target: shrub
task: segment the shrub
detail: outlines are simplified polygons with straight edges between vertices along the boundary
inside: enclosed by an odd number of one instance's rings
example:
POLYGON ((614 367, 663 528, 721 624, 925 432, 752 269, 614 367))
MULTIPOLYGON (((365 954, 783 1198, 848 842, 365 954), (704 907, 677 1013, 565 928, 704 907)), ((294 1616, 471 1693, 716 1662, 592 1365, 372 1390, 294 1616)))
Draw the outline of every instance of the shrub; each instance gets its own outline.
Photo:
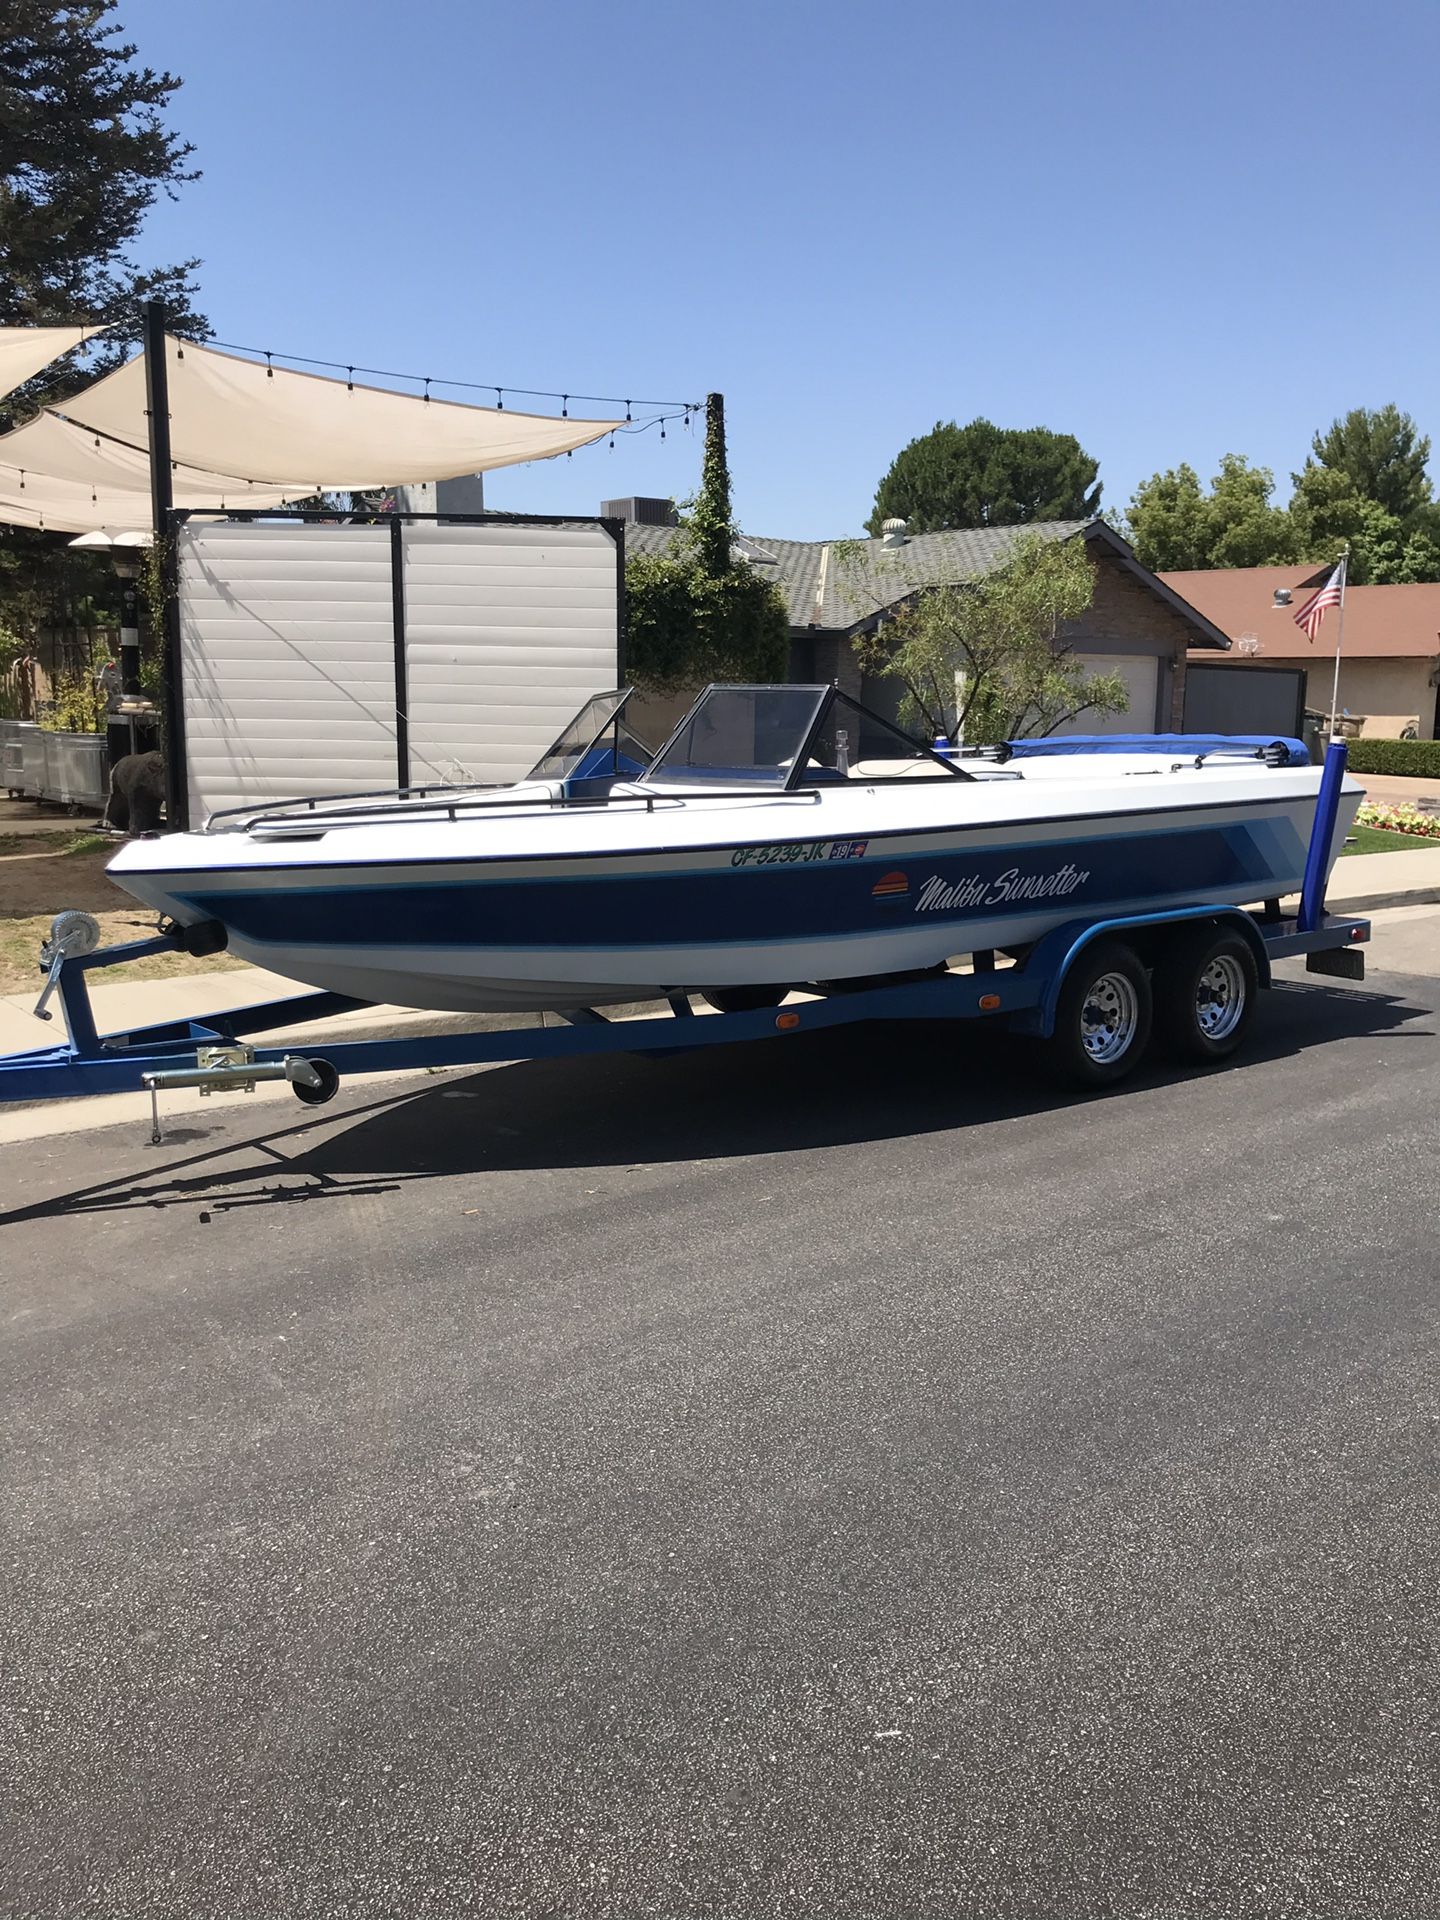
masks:
POLYGON ((785 605, 775 586, 743 565, 717 578, 707 574, 696 560, 685 556, 638 555, 627 564, 626 666, 629 679, 657 692, 671 692, 705 681, 784 681, 788 657, 789 627, 785 605))
POLYGON ((1407 775, 1440 779, 1440 741, 1427 740, 1361 739, 1349 742, 1349 766, 1356 774, 1407 775))

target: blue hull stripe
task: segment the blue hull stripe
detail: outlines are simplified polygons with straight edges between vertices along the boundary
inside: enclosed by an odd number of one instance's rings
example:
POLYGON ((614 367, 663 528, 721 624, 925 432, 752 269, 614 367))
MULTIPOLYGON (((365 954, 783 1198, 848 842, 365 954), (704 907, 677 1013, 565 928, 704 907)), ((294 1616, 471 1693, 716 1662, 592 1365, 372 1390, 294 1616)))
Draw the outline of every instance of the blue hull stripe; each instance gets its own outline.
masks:
POLYGON ((381 885, 247 891, 176 885, 174 897, 250 942, 285 946, 564 949, 665 947, 835 938, 923 924, 946 924, 1049 909, 1092 912, 1115 900, 1223 897, 1238 887, 1263 898, 1304 870, 1304 844, 1288 821, 1208 822, 1186 829, 1090 839, 775 866, 580 878, 448 882, 439 877, 381 885))

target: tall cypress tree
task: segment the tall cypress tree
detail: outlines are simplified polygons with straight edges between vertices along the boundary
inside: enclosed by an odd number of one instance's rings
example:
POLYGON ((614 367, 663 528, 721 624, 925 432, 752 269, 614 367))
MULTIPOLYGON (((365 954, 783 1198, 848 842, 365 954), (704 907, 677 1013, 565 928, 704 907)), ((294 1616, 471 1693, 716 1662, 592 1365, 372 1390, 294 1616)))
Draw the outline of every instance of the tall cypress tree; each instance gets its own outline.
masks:
MULTIPOLYGON (((192 307, 194 260, 143 270, 129 252, 155 199, 199 177, 189 162, 194 149, 165 126, 164 115, 180 80, 136 63, 136 50, 112 18, 117 0, 4 0, 0 39, 0 325, 110 323, 111 329, 85 356, 69 355, 0 403, 1 425, 15 424, 73 392, 123 359, 141 335, 141 303, 150 296, 164 299, 171 331, 196 339, 209 335, 208 322, 192 307)), ((103 558, 66 551, 67 537, 0 527, 0 653, 65 611, 75 599, 114 592, 113 576, 103 558)))
MULTIPOLYGON (((139 305, 148 296, 165 299, 173 330, 200 338, 209 326, 192 308, 194 259, 144 271, 128 252, 159 193, 172 194, 199 174, 188 164, 194 148, 165 126, 163 115, 181 81, 168 73, 135 64, 137 50, 111 19, 117 0, 90 0, 68 5, 52 0, 5 0, 0 59, 0 324, 117 323, 116 345, 139 338, 139 305)), ((39 385, 26 398, 49 397, 39 385)))

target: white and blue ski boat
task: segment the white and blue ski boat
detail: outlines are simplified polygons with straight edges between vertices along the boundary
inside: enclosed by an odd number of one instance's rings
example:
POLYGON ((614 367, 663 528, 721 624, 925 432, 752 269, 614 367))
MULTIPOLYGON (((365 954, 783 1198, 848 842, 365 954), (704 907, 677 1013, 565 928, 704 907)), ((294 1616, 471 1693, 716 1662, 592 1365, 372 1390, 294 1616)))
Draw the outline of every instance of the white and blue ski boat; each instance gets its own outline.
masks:
MULTIPOLYGON (((763 1005, 795 986, 923 974, 962 954, 1022 951, 1067 920, 1273 900, 1300 891, 1321 776, 1299 741, 1178 736, 1035 740, 958 756, 920 745, 829 686, 708 687, 649 765, 621 727, 622 694, 596 702, 521 785, 501 791, 447 789, 267 805, 212 818, 201 831, 130 842, 109 868, 119 885, 184 928, 211 930, 233 953, 290 978, 361 1000, 455 1011, 573 1010, 698 989, 723 1006, 763 1005)), ((1352 823, 1362 790, 1345 781, 1325 871, 1352 823)))

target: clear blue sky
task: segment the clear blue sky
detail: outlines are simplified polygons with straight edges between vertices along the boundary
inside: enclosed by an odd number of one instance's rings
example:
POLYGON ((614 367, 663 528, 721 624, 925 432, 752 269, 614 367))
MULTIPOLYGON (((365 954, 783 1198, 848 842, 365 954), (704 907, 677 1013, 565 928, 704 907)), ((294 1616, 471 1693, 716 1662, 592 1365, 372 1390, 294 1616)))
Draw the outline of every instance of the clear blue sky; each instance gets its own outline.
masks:
MULTIPOLYGON (((1440 1, 1128 0, 1102 7, 933 0, 886 8, 840 0, 627 0, 350 0, 343 6, 288 0, 121 0, 120 19, 146 61, 183 77, 172 123, 195 143, 204 178, 151 218, 147 257, 202 256, 202 303, 222 340, 385 367, 513 385, 686 399, 725 392, 738 514, 749 532, 806 539, 857 533, 893 454, 941 418, 1069 430, 1099 459, 1106 505, 1122 505, 1151 471, 1187 460, 1207 478, 1230 449, 1276 469, 1282 499, 1314 428, 1351 407, 1397 401, 1440 444, 1440 1)), ((490 477, 488 503, 520 510, 593 512, 603 496, 694 491, 700 436, 673 430, 490 477)))

